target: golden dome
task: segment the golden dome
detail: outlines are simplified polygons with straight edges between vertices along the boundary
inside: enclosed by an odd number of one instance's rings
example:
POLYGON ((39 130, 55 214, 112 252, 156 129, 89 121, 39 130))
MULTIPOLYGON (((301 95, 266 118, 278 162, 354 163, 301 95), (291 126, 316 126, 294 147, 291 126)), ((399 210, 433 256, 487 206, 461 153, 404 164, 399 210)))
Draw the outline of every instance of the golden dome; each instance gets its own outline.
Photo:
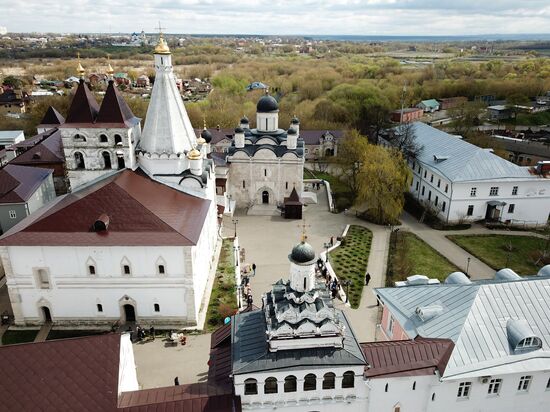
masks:
POLYGON ((159 38, 159 41, 154 51, 155 54, 170 54, 170 50, 165 40, 164 39, 162 33, 159 38))
POLYGON ((187 153, 187 158, 190 160, 200 160, 202 156, 200 151, 199 151, 195 148, 192 149, 192 150, 187 153))
POLYGON ((112 75, 113 75, 114 71, 114 70, 110 64, 109 62, 108 67, 106 71, 107 74, 112 75))

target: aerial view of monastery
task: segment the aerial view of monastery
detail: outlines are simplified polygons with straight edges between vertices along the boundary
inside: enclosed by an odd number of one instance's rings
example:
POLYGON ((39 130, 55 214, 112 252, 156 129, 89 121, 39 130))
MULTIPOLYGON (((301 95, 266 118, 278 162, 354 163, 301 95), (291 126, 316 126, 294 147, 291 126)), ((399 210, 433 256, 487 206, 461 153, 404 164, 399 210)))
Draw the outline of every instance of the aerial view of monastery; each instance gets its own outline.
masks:
POLYGON ((503 2, 350 1, 316 0, 311 2, 147 1, 143 4, 95 2, 1 2, 3 18, 0 25, 0 411, 173 412, 539 412, 550 411, 550 37, 550 7, 545 1, 503 2))

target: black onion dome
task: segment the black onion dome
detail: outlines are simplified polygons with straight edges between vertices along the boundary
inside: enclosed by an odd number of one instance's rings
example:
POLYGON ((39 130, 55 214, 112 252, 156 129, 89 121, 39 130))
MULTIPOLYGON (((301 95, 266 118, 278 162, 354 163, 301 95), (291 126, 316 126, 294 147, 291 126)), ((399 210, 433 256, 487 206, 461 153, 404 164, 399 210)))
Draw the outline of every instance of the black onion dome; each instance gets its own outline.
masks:
POLYGON ((287 134, 290 135, 296 135, 297 133, 295 129, 291 128, 290 128, 287 130, 287 134))
POLYGON ((273 96, 269 95, 264 95, 264 96, 260 98, 257 104, 257 112, 264 113, 277 111, 279 110, 279 106, 277 101, 273 96))
POLYGON ((212 137, 213 137, 211 132, 207 129, 203 129, 200 136, 207 142, 205 143, 209 143, 212 141, 212 137))
POLYGON ((300 122, 298 118, 297 117, 293 117, 291 121, 292 124, 300 124, 300 122))
POLYGON ((235 128, 234 132, 237 133, 244 133, 244 130, 240 127, 236 127, 238 128, 235 128))
POLYGON ((315 259, 315 252, 312 246, 303 241, 297 245, 293 248, 291 253, 289 257, 292 262, 299 264, 304 264, 313 262, 315 259))
POLYGON ((240 123, 243 124, 249 124, 249 120, 245 115, 242 119, 241 117, 240 123))

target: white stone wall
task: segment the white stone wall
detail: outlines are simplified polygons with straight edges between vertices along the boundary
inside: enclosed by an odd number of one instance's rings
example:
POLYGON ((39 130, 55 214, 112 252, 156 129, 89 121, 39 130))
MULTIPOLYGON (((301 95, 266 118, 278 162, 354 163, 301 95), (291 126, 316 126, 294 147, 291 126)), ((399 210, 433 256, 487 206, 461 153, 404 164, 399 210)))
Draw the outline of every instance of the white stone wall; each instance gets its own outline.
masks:
POLYGON ((501 221, 509 221, 516 224, 543 224, 547 221, 550 211, 550 179, 532 178, 525 178, 461 182, 453 183, 449 181, 435 171, 422 165, 421 173, 418 173, 418 162, 413 173, 413 179, 410 188, 411 193, 418 199, 430 204, 434 208, 439 209, 439 214, 442 219, 452 223, 462 218, 473 221, 484 219, 487 211, 487 202, 492 201, 505 202, 506 206, 497 208, 501 211, 501 221), (499 187, 498 196, 489 196, 491 187, 499 187), (474 205, 474 211, 472 216, 467 216, 468 205, 474 205), (513 213, 509 213, 509 204, 515 204, 513 213), (472 188, 476 188, 476 196, 470 196, 472 188), (514 186, 518 187, 517 195, 512 195, 514 186), (445 210, 441 209, 445 201, 445 210), (424 194, 421 193, 424 186, 424 194), (435 206, 436 197, 438 202, 435 206))
POLYGON ((189 247, 146 246, 124 247, 39 247, 10 246, 3 248, 2 259, 6 272, 8 288, 17 324, 38 324, 44 321, 40 306, 49 307, 54 322, 60 324, 109 324, 121 318, 123 313, 121 306, 127 303, 134 303, 137 321, 159 324, 192 324, 196 322, 196 314, 188 310, 187 296, 194 298, 195 283, 199 278, 193 275, 194 259, 204 259, 203 255, 194 251, 189 247), (49 288, 40 288, 37 272, 44 269, 49 276, 49 288), (123 274, 122 264, 131 265, 131 275, 123 274), (97 275, 89 275, 88 265, 95 265, 97 275), (165 265, 165 274, 158 274, 159 261, 165 265), (154 312, 154 303, 160 304, 160 312, 154 312), (103 312, 98 312, 97 304, 102 304, 103 312))
POLYGON ((134 391, 139 390, 139 384, 137 378, 137 374, 133 350, 129 333, 123 333, 120 338, 119 378, 118 379, 118 396, 123 392, 134 391))
POLYGON ((350 411, 366 411, 367 388, 363 379, 363 366, 345 367, 339 367, 315 368, 285 371, 274 371, 234 376, 235 394, 241 396, 242 408, 248 411, 264 411, 270 409, 275 409, 288 412, 317 411, 321 412, 350 411), (258 381, 258 395, 244 395, 244 381, 252 377, 258 381), (264 381, 270 377, 275 377, 278 381, 278 394, 264 394, 264 381), (316 391, 304 391, 304 376, 310 373, 317 375, 316 391), (297 376, 297 392, 284 392, 284 378, 289 375, 297 376), (323 375, 328 372, 336 373, 335 389, 322 389, 323 375), (353 371, 355 375, 354 388, 342 388, 342 374, 347 371, 353 371))
POLYGON ((278 159, 273 152, 267 149, 259 150, 252 159, 243 152, 238 152, 229 158, 230 163, 228 185, 228 192, 236 202, 238 207, 249 207, 253 205, 262 203, 262 193, 265 189, 269 194, 269 205, 282 204, 284 197, 288 197, 295 186, 299 194, 303 191, 303 175, 304 159, 298 158, 291 152, 278 159))

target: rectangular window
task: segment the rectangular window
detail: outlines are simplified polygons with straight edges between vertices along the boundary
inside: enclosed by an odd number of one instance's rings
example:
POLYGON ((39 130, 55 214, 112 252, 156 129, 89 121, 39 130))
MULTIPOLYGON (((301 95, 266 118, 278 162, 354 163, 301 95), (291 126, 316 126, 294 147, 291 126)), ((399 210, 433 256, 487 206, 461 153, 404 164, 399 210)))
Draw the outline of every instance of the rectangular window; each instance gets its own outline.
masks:
POLYGON ((288 189, 288 182, 285 182, 285 187, 287 191, 288 189))
POLYGON ((388 326, 387 331, 390 337, 393 335, 393 331, 394 321, 392 316, 391 314, 389 315, 388 326))
POLYGON ((508 213, 512 214, 513 213, 514 213, 515 208, 515 204, 510 204, 508 208, 508 213))
POLYGON ((49 277, 47 272, 43 269, 39 269, 38 272, 38 281, 40 285, 40 287, 44 289, 48 289, 50 286, 49 277))
POLYGON ((527 376, 522 376, 519 381, 518 387, 518 391, 525 392, 526 392, 530 389, 529 388, 532 378, 532 376, 530 375, 525 375, 527 376))
POLYGON ((103 309, 102 304, 97 304, 97 311, 99 312, 103 312, 103 309))
POLYGON ((157 303, 155 303, 154 306, 154 311, 156 312, 160 312, 160 305, 157 303))
POLYGON ((490 190, 489 196, 498 196, 499 188, 500 187, 491 187, 490 190))
POLYGON ((126 275, 130 275, 131 271, 130 270, 130 266, 128 265, 124 265, 123 268, 123 273, 126 275))
POLYGON ((14 210, 10 210, 9 212, 9 216, 11 219, 15 219, 17 216, 16 211, 14 210))
POLYGON ((438 204, 438 196, 436 196, 435 199, 435 206, 439 205, 438 204))
POLYGON ((424 196, 425 192, 425 186, 423 186, 422 189, 422 196, 424 196))
POLYGON ((438 179, 437 187, 439 188, 441 184, 441 179, 438 179))
POLYGON ((488 390, 488 394, 494 394, 492 395, 499 394, 502 382, 502 379, 491 379, 489 385, 488 390))
POLYGON ((425 169, 424 174, 424 178, 428 177, 427 176, 427 172, 425 169))
POLYGON ((512 195, 514 195, 514 196, 518 194, 518 186, 514 186, 512 189, 512 195))
POLYGON ((472 383, 470 382, 462 382, 459 384, 457 396, 459 398, 468 398, 471 390, 471 387, 472 383))
POLYGON ((550 378, 549 378, 546 385, 546 390, 550 390, 550 378))
POLYGON ((159 264, 158 269, 159 274, 165 274, 165 269, 164 265, 160 265, 159 264))
POLYGON ((476 197, 477 193, 477 189, 478 188, 475 187, 471 188, 470 196, 472 197, 476 197))
POLYGON ((472 216, 473 214, 474 209, 474 205, 469 205, 467 211, 467 216, 472 216))
POLYGON ((267 176, 267 169, 264 169, 264 176, 267 176))
POLYGON ((416 182, 416 191, 420 190, 419 189, 419 182, 416 182))
POLYGON ((446 207, 446 203, 445 200, 442 204, 442 212, 445 212, 446 207))
POLYGON ((89 264, 88 269, 90 275, 95 275, 96 273, 96 271, 95 266, 91 265, 90 266, 89 264))
POLYGON ((448 191, 448 184, 446 184, 445 187, 445 193, 449 192, 448 191))
POLYGON ((430 179, 430 183, 433 183, 434 177, 434 175, 432 174, 430 179))
POLYGON ((245 180, 243 180, 242 183, 243 190, 244 189, 246 188, 245 180))
POLYGON ((428 200, 431 200, 431 193, 432 195, 431 189, 428 194, 428 200))

